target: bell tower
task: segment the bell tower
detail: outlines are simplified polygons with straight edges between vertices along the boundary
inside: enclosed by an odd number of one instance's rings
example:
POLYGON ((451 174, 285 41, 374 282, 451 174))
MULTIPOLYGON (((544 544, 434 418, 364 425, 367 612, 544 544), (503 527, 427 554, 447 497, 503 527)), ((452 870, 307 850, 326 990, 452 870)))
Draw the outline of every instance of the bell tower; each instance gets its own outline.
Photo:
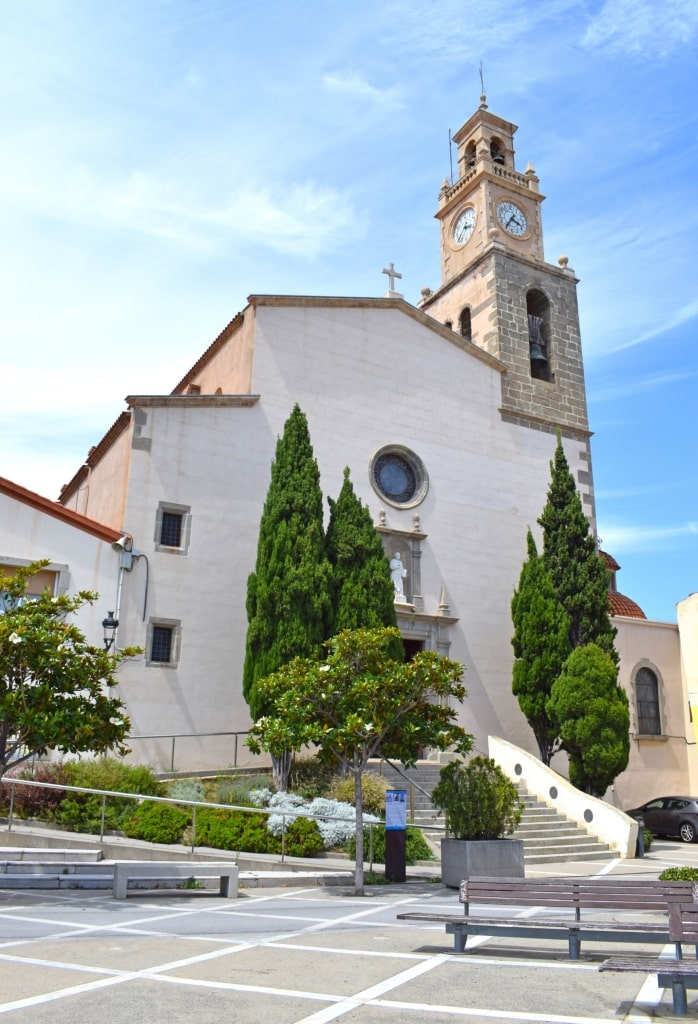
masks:
POLYGON ((541 209, 545 197, 539 192, 539 179, 530 163, 522 174, 515 167, 514 135, 518 127, 489 112, 484 95, 477 110, 452 138, 457 147, 457 178, 443 182, 436 217, 440 223, 441 285, 435 292, 424 288, 420 308, 466 339, 500 359, 508 369, 502 378, 502 416, 538 429, 562 429, 583 438, 589 436, 576 291, 577 279, 562 256, 556 266, 545 263, 541 209))

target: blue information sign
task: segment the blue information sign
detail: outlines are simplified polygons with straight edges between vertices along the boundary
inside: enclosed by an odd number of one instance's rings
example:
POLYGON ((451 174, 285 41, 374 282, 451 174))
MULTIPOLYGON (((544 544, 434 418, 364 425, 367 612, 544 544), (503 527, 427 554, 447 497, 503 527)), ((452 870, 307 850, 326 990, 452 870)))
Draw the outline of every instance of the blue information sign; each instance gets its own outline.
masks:
POLYGON ((406 830, 407 804, 407 790, 390 790, 386 792, 386 807, 385 824, 386 830, 406 830))

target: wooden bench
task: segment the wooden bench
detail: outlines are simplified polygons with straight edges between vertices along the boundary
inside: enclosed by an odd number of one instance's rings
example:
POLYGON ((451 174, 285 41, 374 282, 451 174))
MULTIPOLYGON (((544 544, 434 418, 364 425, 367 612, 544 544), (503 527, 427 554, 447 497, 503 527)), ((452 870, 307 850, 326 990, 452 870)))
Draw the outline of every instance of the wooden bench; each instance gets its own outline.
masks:
POLYGON ((229 862, 159 861, 139 861, 131 860, 114 862, 113 895, 117 900, 126 898, 129 881, 144 880, 163 881, 208 878, 218 878, 220 896, 227 898, 236 898, 238 894, 238 866, 229 862))
POLYGON ((670 940, 676 944, 676 954, 675 958, 627 957, 613 957, 603 962, 599 967, 599 971, 638 972, 657 975, 659 987, 672 989, 673 1011, 675 1015, 686 1015, 687 1009, 686 988, 698 988, 698 904, 694 903, 670 903, 668 909, 669 920, 668 924, 670 940), (694 943, 696 957, 684 960, 681 955, 683 942, 694 943))
MULTIPOLYGON (((667 908, 672 903, 698 902, 698 885, 691 882, 665 882, 604 876, 600 878, 575 878, 513 879, 470 877, 461 883, 459 899, 464 906, 463 915, 414 912, 398 914, 400 920, 444 922, 447 933, 454 935, 454 952, 465 953, 468 935, 478 935, 535 938, 567 938, 570 960, 579 960, 582 940, 667 943, 669 939, 667 908), (471 913, 471 903, 480 906, 529 907, 549 911, 574 911, 573 916, 487 917, 471 913), (663 921, 637 921, 619 922, 582 918, 582 912, 599 911, 633 911, 660 912, 665 916, 663 921)), ((676 956, 681 956, 678 943, 676 956)))

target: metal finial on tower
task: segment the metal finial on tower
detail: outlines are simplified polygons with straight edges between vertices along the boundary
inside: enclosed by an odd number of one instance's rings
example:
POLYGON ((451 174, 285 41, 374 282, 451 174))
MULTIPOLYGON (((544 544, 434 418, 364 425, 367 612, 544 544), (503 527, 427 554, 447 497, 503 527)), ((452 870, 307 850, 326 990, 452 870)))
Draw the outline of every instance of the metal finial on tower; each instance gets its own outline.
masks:
POLYGON ((487 108, 486 97, 484 82, 483 69, 483 65, 480 61, 479 71, 481 84, 480 107, 483 109, 487 108))

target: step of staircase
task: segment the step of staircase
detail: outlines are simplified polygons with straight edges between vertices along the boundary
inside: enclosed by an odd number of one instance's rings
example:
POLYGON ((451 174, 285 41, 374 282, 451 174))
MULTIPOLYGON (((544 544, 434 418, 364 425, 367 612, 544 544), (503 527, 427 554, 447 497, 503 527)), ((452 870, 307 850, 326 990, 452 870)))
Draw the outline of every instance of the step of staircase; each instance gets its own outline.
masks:
MULTIPOLYGON (((519 785, 519 793, 524 809, 521 821, 512 838, 521 839, 524 844, 524 860, 527 865, 557 861, 592 860, 606 860, 620 855, 586 831, 583 827, 559 814, 552 808, 529 794, 519 785)), ((442 764, 435 762, 418 762, 414 768, 405 771, 408 781, 415 783, 414 788, 398 773, 389 766, 376 762, 372 769, 386 780, 391 788, 408 789, 408 812, 413 823, 420 826, 434 843, 444 834, 445 820, 432 806, 429 799, 420 789, 430 794, 438 782, 442 764)))

